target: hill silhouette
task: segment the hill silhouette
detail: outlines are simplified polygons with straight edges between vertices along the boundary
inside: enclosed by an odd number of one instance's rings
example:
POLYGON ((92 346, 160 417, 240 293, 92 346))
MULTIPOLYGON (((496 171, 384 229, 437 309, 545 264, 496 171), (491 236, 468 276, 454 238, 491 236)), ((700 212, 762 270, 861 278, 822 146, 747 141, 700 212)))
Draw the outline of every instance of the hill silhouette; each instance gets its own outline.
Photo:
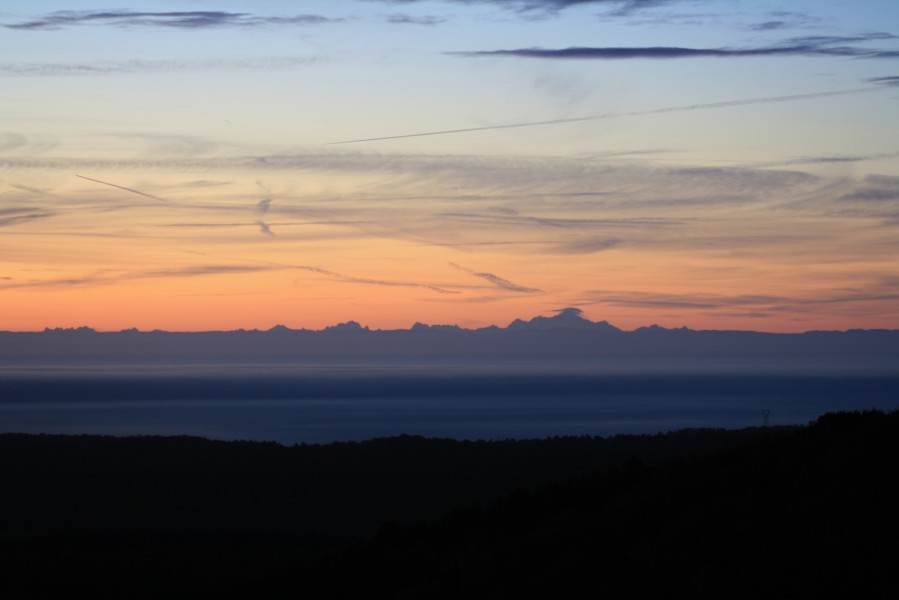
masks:
POLYGON ((252 594, 267 597, 349 598, 354 597, 454 597, 493 598, 635 596, 751 597, 832 592, 883 598, 892 588, 893 545, 898 533, 896 478, 899 474, 899 413, 870 412, 826 414, 807 427, 732 431, 690 430, 663 435, 494 442, 462 442, 405 437, 350 444, 287 447, 251 442, 214 442, 193 438, 120 438, 2 435, 0 447, 6 486, 2 498, 2 560, 7 597, 80 593, 141 597, 252 594))
POLYGON ((739 446, 661 466, 647 464, 636 458, 590 477, 503 495, 486 507, 459 508, 434 522, 410 528, 388 523, 369 544, 325 563, 321 570, 304 573, 296 590, 310 592, 307 597, 350 598, 362 594, 399 598, 471 598, 722 597, 747 598, 838 594, 859 597, 889 597, 894 587, 892 567, 899 523, 894 513, 899 491, 894 482, 899 473, 899 413, 826 414, 809 427, 787 435, 759 436, 739 446))

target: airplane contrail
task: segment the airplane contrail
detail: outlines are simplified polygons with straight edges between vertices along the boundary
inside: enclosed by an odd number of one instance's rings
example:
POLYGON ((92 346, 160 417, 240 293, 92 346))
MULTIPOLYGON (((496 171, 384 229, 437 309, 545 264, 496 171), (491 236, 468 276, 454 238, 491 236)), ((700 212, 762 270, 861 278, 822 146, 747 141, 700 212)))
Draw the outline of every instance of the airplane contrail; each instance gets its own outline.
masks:
POLYGON ((87 180, 124 190, 136 194, 162 202, 169 202, 168 200, 130 188, 107 182, 75 174, 74 176, 87 180))
POLYGON ((531 127, 626 117, 631 117, 676 112, 680 112, 761 104, 785 102, 854 94, 878 91, 888 89, 884 86, 860 88, 790 95, 764 97, 709 103, 704 103, 631 112, 615 113, 511 124, 474 127, 368 138, 338 141, 325 144, 330 145, 357 143, 409 138, 453 134, 480 131, 531 127))

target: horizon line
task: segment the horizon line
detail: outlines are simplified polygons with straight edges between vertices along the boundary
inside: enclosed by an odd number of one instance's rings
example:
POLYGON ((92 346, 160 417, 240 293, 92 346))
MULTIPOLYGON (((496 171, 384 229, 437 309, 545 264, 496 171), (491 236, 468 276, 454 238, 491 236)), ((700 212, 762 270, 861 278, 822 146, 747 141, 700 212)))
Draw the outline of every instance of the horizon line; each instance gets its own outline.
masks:
MULTIPOLYGON (((536 321, 537 326, 554 318, 538 315, 528 320, 517 318, 505 325, 492 324, 471 328, 449 323, 425 323, 417 321, 408 327, 386 328, 372 328, 353 319, 325 326, 319 329, 297 328, 278 323, 266 329, 258 328, 211 329, 201 330, 140 329, 136 327, 117 329, 97 329, 88 325, 68 327, 46 327, 42 330, 18 330, 0 329, 0 334, 43 334, 52 333, 75 334, 79 333, 120 334, 134 333, 145 334, 178 334, 271 333, 285 332, 296 333, 317 333, 338 332, 379 333, 411 332, 421 329, 449 329, 461 332, 477 332, 487 330, 515 331, 519 327, 526 328, 536 321)), ((898 332, 899 328, 878 327, 874 328, 855 327, 844 329, 812 329, 792 331, 769 331, 757 329, 694 329, 685 325, 678 327, 668 327, 655 323, 639 326, 632 329, 623 329, 605 320, 598 321, 577 317, 581 323, 574 327, 561 326, 547 328, 551 330, 584 330, 591 326, 603 327, 602 333, 633 333, 643 330, 651 330, 672 332, 683 331, 699 333, 707 332, 722 333, 755 333, 771 335, 800 335, 810 333, 887 332, 898 332)), ((530 331, 541 331, 533 327, 530 331)))

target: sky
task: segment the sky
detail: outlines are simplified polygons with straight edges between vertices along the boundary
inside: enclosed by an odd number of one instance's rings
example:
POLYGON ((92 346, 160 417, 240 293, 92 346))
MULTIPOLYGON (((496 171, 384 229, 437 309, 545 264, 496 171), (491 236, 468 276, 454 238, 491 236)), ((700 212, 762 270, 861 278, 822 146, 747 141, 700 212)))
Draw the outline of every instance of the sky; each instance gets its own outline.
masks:
POLYGON ((899 328, 899 3, 889 0, 767 2, 763 0, 524 0, 131 1, 111 5, 69 1, 5 0, 0 15, 0 330, 35 331, 50 327, 188 330, 267 329, 275 325, 314 329, 353 319, 374 329, 408 328, 416 322, 481 327, 577 307, 588 318, 629 329, 647 325, 788 332, 822 329, 899 328))

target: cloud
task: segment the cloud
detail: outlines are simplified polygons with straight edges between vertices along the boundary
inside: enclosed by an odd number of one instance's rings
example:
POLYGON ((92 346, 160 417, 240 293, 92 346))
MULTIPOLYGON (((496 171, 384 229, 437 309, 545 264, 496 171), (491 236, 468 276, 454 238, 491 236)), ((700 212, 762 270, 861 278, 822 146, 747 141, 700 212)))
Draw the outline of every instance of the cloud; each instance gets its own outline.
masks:
POLYGON ((17 133, 0 131, 0 153, 8 152, 20 155, 27 154, 31 155, 44 152, 56 146, 56 142, 51 138, 40 136, 25 136, 17 133))
POLYGON ((271 190, 263 184, 261 180, 257 180, 256 183, 264 192, 264 196, 256 205, 257 212, 258 212, 261 218, 255 222, 260 227, 260 232, 266 235, 273 236, 274 234, 269 225, 263 221, 263 218, 270 208, 273 198, 271 190))
MULTIPOLYGON (((153 219, 139 223, 126 220, 125 227, 153 227, 177 213, 174 223, 238 226, 257 230, 255 221, 279 218, 271 227, 280 230, 295 222, 305 227, 303 235, 313 234, 336 238, 379 237, 438 246, 458 244, 476 251, 478 244, 509 241, 544 246, 549 252, 575 254, 604 248, 608 239, 631 245, 635 237, 660 236, 666 238, 691 227, 691 218, 719 207, 750 209, 755 204, 821 184, 817 178, 792 171, 744 167, 692 168, 651 166, 599 161, 591 157, 547 160, 543 158, 383 154, 321 151, 307 154, 255 157, 218 157, 170 160, 108 159, 0 158, 0 168, 101 173, 123 187, 153 174, 176 170, 182 173, 246 172, 266 181, 300 169, 314 179, 337 174, 374 178, 378 183, 344 192, 279 196, 262 215, 257 202, 266 195, 247 200, 246 191, 228 196, 215 195, 220 201, 189 201, 182 190, 179 201, 164 205, 173 209, 153 213, 153 219), (306 225, 335 225, 327 231, 306 225), (230 215, 211 218, 200 214, 230 215)), ((115 207, 129 210, 145 203, 136 203, 120 196, 115 207)), ((28 206, 32 203, 25 195, 8 205, 28 206)), ((115 198, 111 193, 97 209, 104 211, 115 198)), ((291 239, 295 232, 286 229, 282 239, 291 239)))
POLYGON ((187 277, 222 274, 233 273, 254 272, 270 270, 262 266, 248 265, 200 265, 171 269, 164 269, 132 274, 128 276, 135 277, 187 277))
POLYGON ((469 274, 487 281, 501 289, 521 293, 539 293, 543 290, 526 287, 515 284, 508 280, 488 272, 478 272, 459 265, 455 263, 448 263, 453 267, 469 274))
MULTIPOLYGON (((410 282, 402 282, 349 276, 315 266, 285 264, 265 261, 242 261, 256 264, 228 265, 200 265, 166 269, 110 273, 104 272, 76 277, 23 281, 0 285, 0 289, 45 288, 97 285, 105 285, 133 280, 161 278, 184 278, 214 275, 284 270, 301 270, 321 274, 341 282, 348 283, 397 287, 409 287, 424 288, 442 294, 457 294, 458 292, 435 285, 410 282)), ((197 255, 209 256, 203 253, 190 252, 197 255)))
POLYGON ((539 254, 588 254, 607 250, 622 244, 621 240, 615 239, 600 239, 587 238, 578 240, 566 240, 562 241, 549 239, 525 240, 481 241, 465 242, 449 242, 431 241, 420 245, 437 246, 466 250, 470 248, 489 247, 518 247, 523 248, 532 247, 533 251, 539 254))
POLYGON ((869 78, 865 81, 872 83, 881 85, 894 87, 899 86, 899 76, 886 76, 882 77, 869 78))
POLYGON ((595 291, 586 293, 591 302, 621 307, 644 308, 673 308, 704 309, 734 307, 744 307, 769 306, 785 302, 787 298, 779 296, 753 295, 745 295, 731 296, 711 294, 673 294, 633 291, 611 292, 602 292, 595 291))
POLYGON ((33 208, 17 207, 0 208, 0 227, 8 226, 48 218, 58 214, 53 211, 33 208))
POLYGON ((875 50, 853 46, 837 45, 878 40, 896 39, 895 35, 879 32, 858 36, 847 37, 833 36, 813 36, 790 39, 780 45, 745 48, 697 48, 662 46, 632 47, 571 47, 558 49, 528 48, 481 51, 453 52, 448 54, 472 57, 497 56, 507 56, 525 58, 554 59, 584 59, 607 60, 634 59, 667 59, 705 57, 727 58, 732 57, 783 56, 832 56, 866 58, 885 58, 894 56, 896 52, 888 50, 875 50))
MULTIPOLYGON (((558 229, 592 228, 605 226, 626 228, 637 227, 661 227, 681 225, 681 221, 677 220, 652 217, 631 219, 602 219, 582 217, 578 218, 541 217, 515 215, 501 215, 470 213, 440 213, 437 217, 441 219, 453 219, 484 222, 494 224, 515 224, 530 227, 534 225, 558 229)), ((603 243, 609 243, 606 239, 603 243)))
POLYGON ((264 271, 271 270, 271 267, 248 265, 200 265, 179 268, 110 273, 104 272, 76 277, 71 277, 52 279, 23 281, 5 285, 0 285, 0 289, 43 288, 112 284, 132 280, 175 277, 180 278, 213 275, 264 271))
MULTIPOLYGON (((577 274, 579 267, 625 269, 634 256, 684 256, 683 266, 671 266, 670 278, 691 264, 739 265, 748 256, 758 265, 770 260, 800 264, 866 264, 874 271, 898 250, 894 236, 878 222, 899 207, 887 198, 898 187, 891 177, 829 179, 787 170, 766 170, 732 166, 689 168, 572 158, 397 155, 318 151, 308 155, 267 156, 265 161, 241 157, 149 162, 132 159, 113 160, 86 171, 67 164, 58 184, 71 185, 71 172, 89 172, 138 190, 160 170, 179 169, 177 179, 219 178, 216 173, 242 173, 243 188, 192 196, 183 190, 162 210, 151 210, 138 220, 131 211, 118 218, 94 218, 98 184, 83 185, 50 204, 18 190, 5 189, 4 206, 58 209, 63 217, 37 224, 3 229, 23 239, 53 225, 63 235, 113 232, 198 249, 231 246, 253 239, 314 249, 319 240, 355 240, 351 247, 363 253, 368 240, 396 240, 397 256, 420 253, 419 243, 448 247, 434 252, 442 264, 464 262, 463 273, 445 270, 451 276, 407 275, 408 279, 357 267, 339 272, 312 264, 246 262, 271 268, 285 284, 320 279, 333 289, 339 282, 352 292, 359 285, 391 286, 406 294, 452 300, 491 295, 503 300, 561 291, 539 279, 509 281, 496 262, 484 263, 481 253, 509 257, 516 264, 577 274), (293 173, 304 172, 304 187, 290 193, 293 173), (257 221, 269 221, 278 236, 269 240, 257 221), (348 183, 321 189, 318 178, 348 183), (876 228, 878 246, 860 235, 876 228), (277 188, 278 202, 259 206, 277 188), (191 222, 195 230, 174 229, 191 222)), ((698 304, 722 303, 717 297, 672 297, 615 298, 619 302, 639 300, 649 310, 682 301, 698 304)), ((105 203, 130 207, 152 206, 127 194, 107 194, 99 189, 105 203)), ((241 264, 244 257, 225 254, 195 262, 241 264)), ((57 174, 23 173, 24 181, 53 181, 57 174)), ((784 289, 798 289, 807 278, 799 273, 784 289)), ((747 303, 748 312, 766 313, 775 309, 747 303)), ((47 278, 83 275, 83 271, 33 276, 47 278)), ((114 271, 97 274, 97 285, 107 283, 114 271)), ((35 165, 55 165, 53 159, 36 159, 35 165)), ((88 286, 92 278, 83 276, 77 283, 88 286)), ((235 273, 233 279, 251 279, 235 273)), ((741 272, 732 277, 753 277, 741 272)))
POLYGON ((786 312, 803 312, 811 306, 848 304, 890 301, 899 299, 899 294, 894 286, 880 282, 872 284, 868 291, 842 289, 818 290, 811 296, 727 295, 697 293, 691 294, 671 294, 636 291, 604 292, 594 290, 586 293, 587 302, 580 302, 631 308, 716 310, 723 309, 744 309, 751 312, 770 311, 775 314, 786 312))
POLYGON ((756 31, 766 31, 780 29, 792 26, 787 21, 779 20, 773 20, 753 24, 749 26, 749 29, 756 31))
POLYGON ((402 14, 394 14, 386 17, 386 22, 393 24, 431 25, 441 24, 447 20, 443 17, 429 16, 421 16, 419 17, 402 14))
POLYGON ((821 19, 804 13, 791 11, 774 11, 768 14, 773 18, 770 20, 754 23, 746 28, 753 31, 768 31, 807 26, 812 24, 819 23, 821 19))
POLYGON ((736 107, 757 104, 777 103, 873 92, 881 88, 870 87, 788 95, 752 98, 711 103, 704 103, 647 110, 615 113, 539 121, 492 125, 476 127, 422 132, 347 140, 332 142, 325 145, 337 145, 441 135, 493 130, 543 126, 599 120, 670 113, 736 107))
POLYGON ((271 229, 270 226, 261 220, 256 221, 256 223, 259 227, 261 233, 265 235, 272 236, 275 234, 271 229))
POLYGON ((27 141, 25 137, 19 134, 8 132, 0 132, 0 152, 8 150, 16 150, 26 145, 27 141))
POLYGON ((865 186, 848 194, 843 195, 840 199, 844 201, 883 202, 890 202, 899 200, 899 177, 883 176, 872 175, 865 178, 865 186))
MULTIPOLYGON (((290 264, 267 261, 240 259, 244 262, 249 262, 265 266, 269 268, 291 270, 300 270, 320 274, 344 283, 349 283, 395 287, 403 287, 424 288, 442 294, 453 294, 460 293, 446 288, 451 286, 436 285, 428 283, 407 282, 360 277, 345 275, 331 270, 316 266, 290 264)), ((209 254, 192 251, 186 252, 202 256, 210 256, 209 254)))
POLYGON ((244 70, 273 69, 288 69, 322 62, 322 58, 295 56, 273 56, 265 57, 238 59, 188 59, 166 60, 106 60, 87 63, 69 63, 65 62, 43 63, 28 62, 22 63, 0 63, 0 75, 19 76, 57 76, 102 75, 190 70, 236 69, 244 70))
POLYGON ((342 20, 307 14, 284 17, 255 15, 250 13, 238 13, 219 11, 184 11, 162 12, 110 11, 80 11, 67 10, 53 12, 31 21, 1 25, 8 29, 32 31, 37 30, 57 30, 67 27, 85 25, 103 25, 121 27, 157 27, 179 29, 196 29, 226 27, 252 27, 268 25, 304 25, 328 23, 342 20))
MULTIPOLYGON (((553 14, 575 6, 595 5, 606 6, 616 9, 612 14, 616 16, 625 16, 641 10, 673 2, 675 0, 449 0, 454 3, 469 5, 491 5, 498 8, 526 14, 535 13, 553 14)), ((425 0, 367 0, 392 4, 411 4, 421 2, 425 0)))
POLYGON ((776 161, 751 163, 753 164, 749 165, 756 168, 777 167, 810 164, 844 163, 851 163, 887 159, 893 158, 899 156, 899 152, 890 152, 865 155, 823 155, 807 157, 801 157, 776 161))
POLYGON ((264 196, 256 205, 258 211, 261 216, 264 216, 269 209, 273 200, 273 196, 271 190, 264 185, 261 180, 257 180, 256 183, 264 192, 264 196))
MULTIPOLYGON (((369 202, 407 205, 426 201, 434 218, 443 213, 483 219, 543 219, 542 224, 563 227, 567 223, 558 221, 559 212, 543 213, 547 199, 556 198, 568 211, 591 212, 598 207, 641 198, 649 181, 664 181, 659 188, 663 199, 680 198, 714 188, 709 197, 720 197, 724 190, 729 197, 815 181, 814 177, 795 172, 759 170, 752 164, 702 168, 636 164, 632 162, 603 161, 592 156, 561 158, 510 156, 440 155, 314 150, 282 155, 150 158, 111 158, 84 156, 80 158, 0 156, 0 170, 122 173, 114 177, 115 184, 128 184, 136 180, 125 178, 178 170, 180 174, 249 173, 262 180, 302 169, 312 177, 328 177, 332 174, 351 174, 376 178, 373 184, 347 192, 282 197, 266 212, 329 219, 336 217, 362 223, 385 214, 369 202), (366 199, 362 205, 347 204, 353 198, 366 199), (674 191, 672 181, 680 188, 674 191)), ((202 202, 194 208, 225 208, 239 212, 258 207, 247 203, 246 192, 233 192, 226 204, 202 202)), ((878 157, 845 155, 841 159, 864 160, 878 157)), ((600 220, 598 224, 608 224, 618 219, 618 214, 600 220)), ((790 160, 809 161, 836 157, 811 157, 790 160)), ((174 191, 179 184, 169 184, 165 187, 174 191)))
POLYGON ((621 244, 621 240, 617 239, 586 238, 577 240, 567 240, 552 247, 551 251, 563 254, 587 254, 604 251, 615 247, 621 244))

